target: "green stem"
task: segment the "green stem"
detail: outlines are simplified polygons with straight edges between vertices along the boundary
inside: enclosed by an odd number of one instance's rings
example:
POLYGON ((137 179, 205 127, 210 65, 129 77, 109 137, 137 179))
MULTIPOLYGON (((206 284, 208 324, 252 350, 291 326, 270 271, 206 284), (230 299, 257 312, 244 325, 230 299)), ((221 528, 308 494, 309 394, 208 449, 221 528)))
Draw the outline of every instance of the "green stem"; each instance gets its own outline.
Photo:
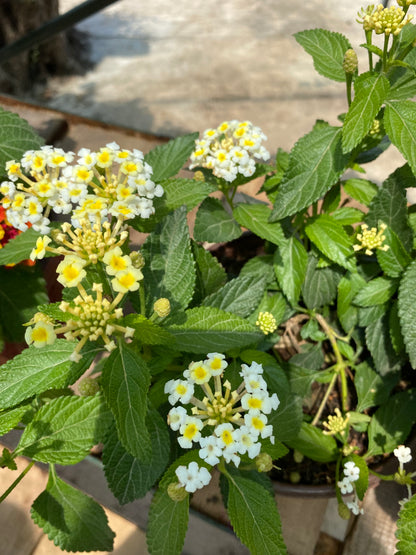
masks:
POLYGON ((317 412, 311 424, 314 426, 316 426, 320 419, 322 413, 324 409, 329 396, 333 389, 337 379, 338 373, 335 371, 332 377, 325 394, 321 402, 317 412))
POLYGON ((383 60, 382 62, 383 66, 383 70, 386 74, 388 67, 388 51, 389 35, 385 35, 384 39, 383 56, 383 60))
POLYGON ((18 477, 0 497, 0 504, 4 501, 13 490, 30 470, 34 465, 36 463, 32 460, 28 465, 21 473, 18 477))
POLYGON ((348 106, 350 107, 352 100, 352 79, 353 75, 350 73, 346 73, 346 90, 348 106))
MULTIPOLYGON (((372 44, 372 32, 370 29, 369 31, 365 31, 366 41, 367 46, 371 46, 372 44)), ((372 71, 373 69, 373 58, 372 53, 369 49, 368 51, 369 66, 369 70, 372 71)))
POLYGON ((377 477, 382 480, 387 481, 394 481, 394 475, 384 475, 377 472, 376 472, 370 468, 368 469, 371 474, 377 477))
POLYGON ((146 311, 145 298, 145 293, 143 285, 141 284, 139 288, 139 294, 140 310, 140 314, 144 316, 145 316, 146 311))

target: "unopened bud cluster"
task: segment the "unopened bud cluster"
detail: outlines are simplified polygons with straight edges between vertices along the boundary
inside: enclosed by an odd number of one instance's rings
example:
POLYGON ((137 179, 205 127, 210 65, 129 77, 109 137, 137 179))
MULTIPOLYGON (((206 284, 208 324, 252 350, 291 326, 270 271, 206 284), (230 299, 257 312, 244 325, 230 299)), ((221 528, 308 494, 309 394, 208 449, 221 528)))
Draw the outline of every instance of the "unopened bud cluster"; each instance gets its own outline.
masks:
POLYGON ((343 69, 345 73, 350 74, 354 74, 356 71, 358 67, 358 60, 356 52, 352 49, 348 49, 345 53, 343 61, 343 69))

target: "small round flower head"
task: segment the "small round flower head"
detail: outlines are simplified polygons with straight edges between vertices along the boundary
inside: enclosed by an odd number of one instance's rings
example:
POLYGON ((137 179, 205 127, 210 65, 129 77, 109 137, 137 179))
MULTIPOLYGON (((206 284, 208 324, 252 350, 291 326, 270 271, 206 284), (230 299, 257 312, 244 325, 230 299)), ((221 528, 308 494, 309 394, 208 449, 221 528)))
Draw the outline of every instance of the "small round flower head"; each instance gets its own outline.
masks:
POLYGON ((46 345, 54 344, 56 337, 53 325, 45 321, 39 321, 32 327, 27 327, 25 334, 25 339, 28 345, 33 344, 35 347, 40 348, 46 345))
POLYGON ((177 468, 175 472, 181 486, 184 487, 187 492, 192 493, 208 484, 211 479, 211 475, 208 470, 204 467, 200 467, 194 460, 187 467, 182 465, 177 468))
POLYGON ((399 34, 403 27, 411 21, 412 16, 405 17, 405 12, 401 7, 393 6, 386 8, 381 4, 379 4, 374 12, 371 16, 371 24, 376 34, 384 34, 388 36, 391 34, 395 36, 399 34))
POLYGON ((340 409, 337 406, 335 409, 335 415, 328 415, 328 422, 323 422, 323 426, 328 429, 322 432, 327 435, 334 435, 338 433, 342 433, 346 429, 349 419, 349 414, 344 418, 341 413, 340 409))
POLYGON ((165 298, 161 298, 156 301, 155 302, 153 308, 154 312, 161 318, 165 318, 166 317, 170 314, 171 308, 171 307, 169 299, 165 298))
POLYGON ((361 233, 357 234, 357 239, 361 244, 357 245, 353 245, 353 249, 356 251, 363 249, 365 249, 365 254, 369 255, 369 256, 373 254, 373 250, 378 249, 385 251, 389 249, 389 245, 383 245, 383 241, 385 240, 385 236, 383 234, 387 226, 383 223, 381 223, 378 230, 374 227, 370 229, 367 224, 362 224, 361 229, 361 233))
POLYGON ((255 459, 255 463, 258 471, 261 472, 268 472, 272 470, 273 466, 273 460, 271 456, 269 454, 265 453, 260 453, 255 459))
POLYGON ((405 464, 411 461, 412 457, 410 448, 403 445, 399 445, 393 452, 396 457, 401 464, 405 464))
POLYGON ((352 49, 349 49, 345 52, 343 62, 343 69, 345 73, 350 74, 354 74, 358 67, 358 60, 356 52, 352 49))
POLYGON ((277 324, 275 319, 273 315, 269 312, 260 312, 257 319, 256 324, 265 335, 272 333, 277 329, 277 324))

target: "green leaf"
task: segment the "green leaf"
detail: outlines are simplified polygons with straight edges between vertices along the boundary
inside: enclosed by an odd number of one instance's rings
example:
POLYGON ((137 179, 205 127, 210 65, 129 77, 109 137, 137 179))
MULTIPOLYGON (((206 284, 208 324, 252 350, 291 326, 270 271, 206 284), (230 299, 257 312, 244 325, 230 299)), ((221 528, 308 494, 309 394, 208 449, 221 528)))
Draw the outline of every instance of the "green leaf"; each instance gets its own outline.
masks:
POLYGON ((15 452, 20 455, 26 456, 40 462, 53 463, 64 465, 71 465, 83 460, 93 446, 103 439, 103 435, 111 420, 110 414, 101 395, 84 397, 68 396, 55 398, 40 408, 25 429, 15 452))
POLYGON ((299 451, 306 456, 313 460, 320 462, 330 462, 336 459, 338 452, 336 440, 332 436, 323 434, 322 430, 306 422, 302 422, 301 430, 296 438, 286 442, 290 447, 299 451))
POLYGON ((147 411, 147 395, 150 383, 150 373, 142 357, 123 342, 120 342, 118 349, 112 352, 104 365, 101 382, 106 401, 114 416, 120 441, 128 452, 140 460, 148 460, 151 453, 150 437, 145 422, 147 411))
POLYGON ((411 261, 411 259, 403 244, 393 230, 387 227, 383 233, 385 237, 383 244, 389 246, 388 250, 377 249, 376 253, 377 255, 377 259, 384 273, 391 278, 396 278, 400 276, 411 261))
POLYGON ((268 206, 261 204, 239 204, 233 211, 233 216, 241 226, 247 228, 258 236, 276 245, 280 245, 283 242, 285 242, 285 237, 281 226, 278 222, 270 223, 269 220, 271 214, 271 210, 268 206))
POLYGON ((186 321, 182 324, 171 325, 168 330, 176 339, 176 346, 183 351, 195 353, 222 352, 233 348, 237 348, 249 345, 258 342, 261 336, 257 329, 245 320, 233 314, 211 307, 197 307, 186 311, 186 321))
POLYGON ((296 33, 294 36, 297 41, 313 58, 314 66, 317 72, 323 76, 333 80, 342 82, 345 81, 345 73, 343 67, 343 63, 345 52, 351 48, 350 42, 344 35, 323 29, 313 29, 296 33))
POLYGON ((389 328, 388 315, 384 314, 383 316, 369 324, 366 329, 365 333, 367 346, 373 358, 376 369, 382 376, 392 373, 400 369, 401 364, 401 359, 395 352, 392 345, 390 337, 389 328))
POLYGON ((382 406, 374 413, 368 429, 369 447, 366 457, 373 456, 385 453, 391 453, 399 444, 403 444, 406 440, 412 428, 413 423, 416 416, 416 389, 410 390, 398 393, 393 396, 382 406))
POLYGON ((342 225, 334 218, 327 214, 321 214, 309 222, 305 228, 305 232, 309 238, 326 257, 343 267, 350 270, 354 270, 355 264, 355 260, 351 255, 353 254, 352 241, 345 231, 342 225))
POLYGON ((173 309, 176 304, 185 309, 192 298, 195 284, 195 270, 186 216, 186 209, 184 207, 168 215, 162 223, 157 225, 155 230, 147 239, 143 246, 141 251, 145 258, 146 263, 143 269, 144 281, 146 285, 146 291, 150 297, 149 305, 153 307, 153 302, 159 298, 164 297, 169 299, 173 309))
POLYGON ((158 489, 155 494, 150 507, 147 534, 147 544, 150 555, 179 555, 182 551, 183 546, 188 525, 189 513, 189 495, 184 500, 176 502, 171 499, 166 490, 158 489))
POLYGON ((218 242, 225 241, 230 241, 237 238, 241 235, 241 230, 239 226, 232 216, 225 210, 220 200, 208 196, 202 203, 196 215, 194 231, 194 237, 196 241, 218 242))
POLYGON ((399 316, 401 324, 401 329, 407 353, 408 353, 412 367, 416 369, 416 328, 415 324, 416 320, 416 290, 415 286, 416 278, 416 261, 414 261, 407 267, 400 284, 398 299, 399 316))
POLYGON ((360 222, 363 220, 364 215, 362 211, 358 209, 350 207, 343 207, 334 211, 331 216, 334 220, 343 226, 350 225, 360 222))
POLYGON ((127 315, 124 319, 124 325, 134 328, 135 332, 134 335, 135 339, 139 340, 142 344, 149 345, 169 345, 175 341, 168 331, 140 314, 132 314, 127 315))
POLYGON ((280 185, 270 220, 275 221, 282 219, 306 208, 323 196, 338 180, 348 163, 349 156, 342 153, 341 140, 342 129, 325 125, 315 127, 309 134, 300 139, 295 145, 290 154, 289 167, 280 185))
POLYGON ((394 231, 406 249, 410 250, 412 246, 413 233, 408 221, 407 210, 406 187, 411 187, 416 185, 415 179, 407 164, 396 170, 381 186, 370 204, 368 213, 365 219, 366 223, 371 227, 377 227, 381 221, 394 231))
POLYGON ((245 545, 249 548, 252 555, 282 555, 287 553, 282 535, 280 517, 274 499, 268 490, 259 483, 234 473, 226 473, 228 485, 227 508, 231 523, 236 534, 245 545))
POLYGON ((378 193, 379 188, 376 184, 368 180, 356 178, 352 178, 347 180, 342 183, 345 193, 364 205, 368 206, 374 197, 378 193))
POLYGON ((353 305, 353 300, 362 287, 366 285, 365 280, 357 273, 350 274, 343 276, 338 285, 337 306, 337 315, 345 332, 348 333, 354 328, 358 321, 358 311, 357 307, 353 305))
POLYGON ((359 413, 367 409, 382 404, 387 401, 391 391, 398 381, 399 377, 398 373, 390 373, 383 377, 374 371, 367 362, 363 362, 355 368, 355 376, 354 383, 358 397, 358 401, 356 409, 359 413))
MULTIPOLYGON (((25 120, 16 114, 0 108, 0 167, 5 168, 6 161, 13 160, 19 161, 25 151, 34 149, 38 149, 42 146, 43 141, 34 131, 25 120)), ((1 175, 5 175, 4 169, 1 175)))
POLYGON ((29 259, 30 254, 36 243, 37 238, 42 235, 32 229, 29 229, 14 238, 6 243, 0 251, 0 265, 11 264, 16 264, 24 260, 29 259))
POLYGON ((416 174, 416 103, 409 100, 402 100, 404 101, 387 102, 384 117, 384 125, 391 141, 398 149, 408 161, 413 173, 416 174))
POLYGON ((358 145, 371 129, 372 124, 388 94, 390 87, 388 79, 381 73, 372 73, 368 72, 360 75, 354 83, 355 95, 344 120, 343 133, 343 148, 344 152, 349 152, 358 145))
POLYGON ((25 329, 22 325, 30 320, 35 312, 38 305, 47 302, 48 298, 45 281, 41 275, 40 268, 15 267, 11 268, 0 268, 0 322, 8 324, 4 326, 4 337, 10 341, 23 341, 25 329))
POLYGON ((336 298, 338 283, 340 279, 340 274, 335 270, 329 267, 321 268, 317 268, 318 260, 314 255, 310 255, 303 285, 302 286, 302 294, 306 304, 309 309, 318 308, 327 304, 329 304, 336 298))
POLYGON ((276 250, 274 258, 274 269, 279 285, 291 304, 296 305, 300 295, 302 285, 304 281, 307 269, 308 261, 307 253, 304 247, 300 241, 293 236, 281 243, 280 247, 276 250))
POLYGON ((397 550, 396 555, 416 555, 416 495, 414 495, 402 505, 398 515, 396 536, 399 541, 396 545, 397 550))
POLYGON ((152 453, 150 459, 145 462, 140 461, 125 450, 117 435, 116 431, 113 427, 106 439, 103 452, 103 457, 104 470, 109 487, 121 505, 142 497, 146 494, 163 472, 169 459, 170 451, 170 440, 166 422, 154 408, 147 413, 146 423, 150 436, 152 453))
POLYGON ((107 517, 102 507, 91 498, 63 481, 51 471, 46 489, 35 500, 31 509, 31 516, 34 521, 45 533, 55 545, 66 551, 112 551, 115 534, 109 527, 107 517))
POLYGON ((202 303, 203 306, 215 307, 227 312, 230 312, 244 318, 250 315, 258 305, 262 299, 265 288, 265 278, 260 279, 256 276, 240 276, 231 280, 218 291, 205 298, 202 303))
POLYGON ((26 402, 16 407, 0 411, 0 436, 2 436, 11 430, 21 422, 22 418, 26 412, 30 409, 30 402, 26 402))
POLYGON ((69 359, 75 348, 77 342, 59 339, 52 345, 48 345, 40 349, 33 346, 26 349, 20 354, 10 360, 0 368, 0 405, 2 409, 11 407, 27 399, 50 389, 57 389, 65 387, 72 383, 73 373, 73 364, 69 359))
POLYGON ((194 149, 196 141, 199 135, 198 133, 191 133, 172 140, 165 144, 157 146, 145 155, 144 159, 153 169, 153 181, 157 183, 175 175, 180 171, 194 149))
POLYGON ((196 282, 193 303, 198 304, 207 296, 219 290, 227 281, 227 276, 225 270, 218 261, 211 253, 193 241, 192 245, 196 268, 196 282))
POLYGON ((385 277, 378 277, 369 281, 358 293, 354 299, 354 303, 360 306, 366 307, 385 303, 393 296, 397 289, 398 285, 398 280, 385 277))
POLYGON ((354 481, 355 490, 359 499, 363 500, 365 494, 368 488, 369 484, 369 472, 367 464, 365 460, 361 457, 355 454, 350 454, 344 462, 348 461, 352 461, 359 469, 359 476, 358 480, 354 481))
POLYGON ((258 278, 265 277, 267 285, 277 285, 274 271, 273 266, 273 255, 259 255, 247 261, 241 270, 239 276, 257 276, 258 278))
POLYGON ((189 211, 205 199, 208 195, 216 190, 214 186, 206 182, 196 181, 192 179, 174 178, 162 182, 161 184, 164 190, 164 198, 166 203, 166 207, 170 210, 174 210, 181 207, 182 205, 186 205, 188 211, 189 211))

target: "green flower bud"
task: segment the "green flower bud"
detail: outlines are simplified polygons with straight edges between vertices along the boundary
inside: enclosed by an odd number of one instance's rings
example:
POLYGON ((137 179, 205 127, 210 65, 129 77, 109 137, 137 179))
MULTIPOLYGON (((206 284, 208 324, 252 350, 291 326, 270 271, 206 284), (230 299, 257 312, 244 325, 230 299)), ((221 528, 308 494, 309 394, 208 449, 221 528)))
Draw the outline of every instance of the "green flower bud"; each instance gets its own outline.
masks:
POLYGON ((169 300, 166 298, 159 298, 154 304, 153 308, 155 313, 160 317, 162 318, 167 317, 170 313, 171 308, 169 300))
POLYGON ((299 451, 295 449, 293 453, 293 458, 296 463, 300 463, 303 461, 304 457, 304 455, 299 451))
POLYGON ((97 379, 90 377, 84 377, 80 382, 78 386, 78 389, 81 396, 92 396, 96 394, 99 390, 100 388, 97 379))
POLYGON ((269 472, 273 467, 273 462, 272 457, 268 454, 263 452, 258 455, 255 459, 255 463, 258 471, 261 472, 269 472))
POLYGON ((301 476, 299 472, 294 471, 290 473, 289 478, 290 482, 294 484, 299 483, 301 480, 301 476))
POLYGON ((349 519, 351 515, 350 511, 346 505, 347 504, 341 503, 339 503, 338 506, 338 511, 339 515, 342 519, 347 520, 349 519))
POLYGON ((205 178, 203 172, 198 170, 198 171, 195 172, 193 178, 195 181, 204 182, 205 180, 205 178))
POLYGON ((343 68, 346 74, 354 74, 358 67, 358 61, 357 56, 354 50, 352 49, 348 49, 345 53, 343 61, 343 68))
POLYGON ((145 263, 145 261, 143 255, 138 251, 134 251, 130 253, 130 258, 132 262, 133 267, 140 270, 140 269, 144 267, 145 263))
POLYGON ((177 482, 174 482, 169 484, 167 488, 167 492, 169 496, 173 501, 178 502, 182 501, 189 495, 186 491, 184 487, 182 486, 177 482))

